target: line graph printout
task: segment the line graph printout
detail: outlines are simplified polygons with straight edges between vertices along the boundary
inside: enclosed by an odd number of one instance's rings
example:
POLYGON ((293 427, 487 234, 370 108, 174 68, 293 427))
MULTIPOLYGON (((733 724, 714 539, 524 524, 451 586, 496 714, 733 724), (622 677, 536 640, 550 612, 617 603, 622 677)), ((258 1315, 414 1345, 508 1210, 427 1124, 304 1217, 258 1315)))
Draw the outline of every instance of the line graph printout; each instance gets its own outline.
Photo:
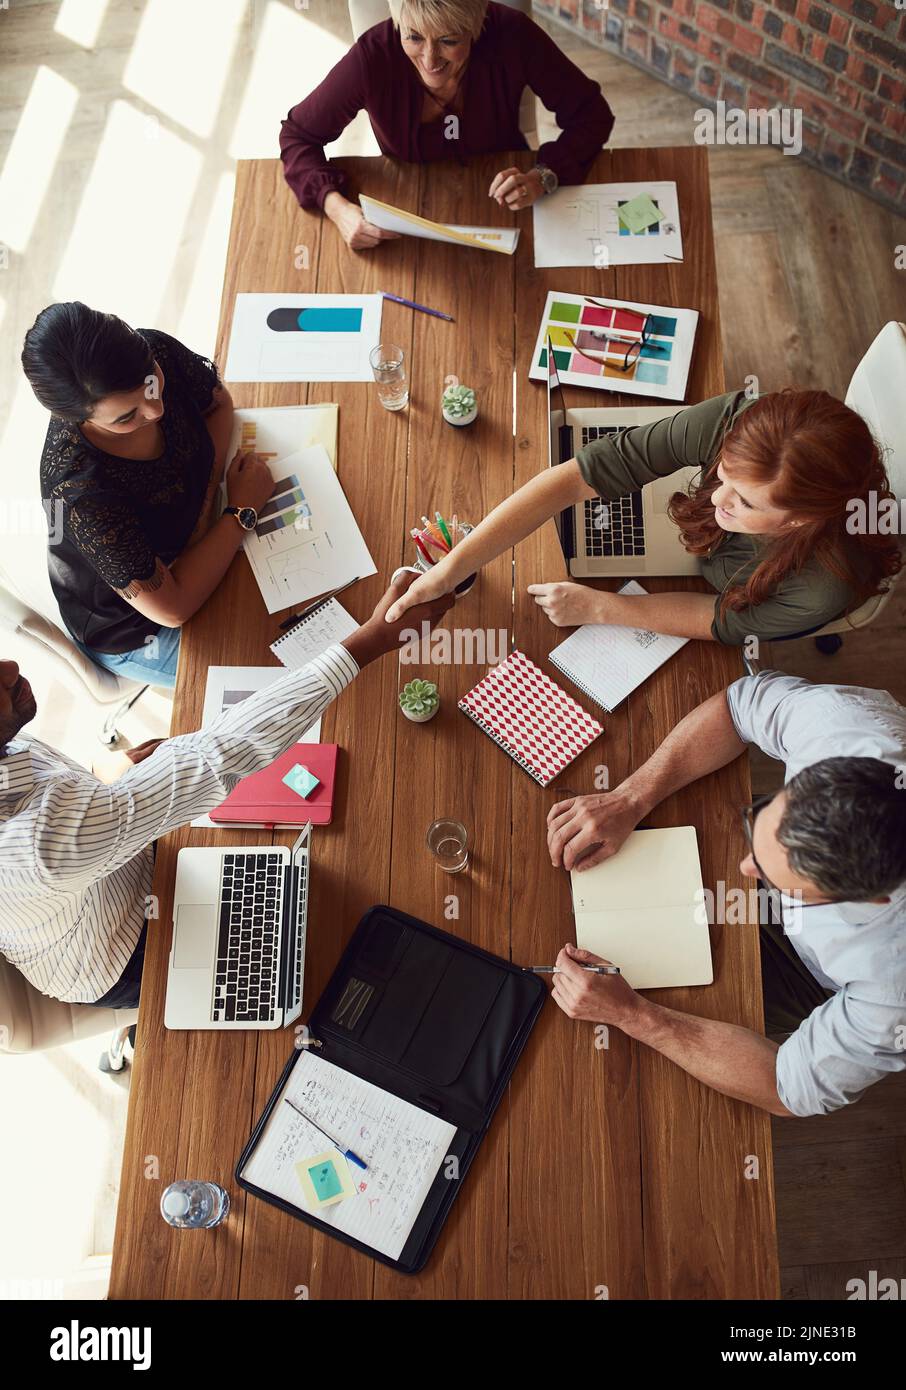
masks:
POLYGON ((625 264, 652 264, 682 261, 683 255, 676 183, 667 181, 562 186, 553 194, 535 203, 533 209, 535 267, 593 266, 602 269, 625 264), (633 233, 620 219, 620 208, 647 194, 660 215, 656 221, 633 233))
POLYGON ((353 579, 376 573, 376 568, 325 449, 319 444, 271 462, 275 485, 274 497, 262 508, 260 526, 246 537, 244 547, 269 613, 275 613, 318 596, 353 579))
POLYGON ((303 1160, 323 1153, 326 1138, 306 1121, 306 1114, 368 1165, 366 1170, 350 1165, 356 1195, 317 1212, 319 1219, 392 1259, 398 1259, 456 1133, 456 1127, 306 1051, 296 1063, 253 1152, 242 1169, 242 1178, 304 1211, 309 1211, 295 1167, 303 1160), (284 1102, 287 1096, 305 1115, 284 1102))

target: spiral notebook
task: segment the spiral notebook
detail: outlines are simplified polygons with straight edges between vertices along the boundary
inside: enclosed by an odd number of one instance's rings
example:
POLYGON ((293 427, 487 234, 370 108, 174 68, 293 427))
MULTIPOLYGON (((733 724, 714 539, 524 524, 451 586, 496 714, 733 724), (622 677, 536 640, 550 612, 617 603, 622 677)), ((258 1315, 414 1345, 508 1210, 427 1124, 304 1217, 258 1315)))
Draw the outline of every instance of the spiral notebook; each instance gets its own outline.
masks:
MULTIPOLYGON (((550 653, 549 660, 580 689, 608 713, 648 678, 687 642, 687 638, 664 635, 641 629, 633 629, 605 624, 583 625, 550 653)), ((621 594, 645 595, 647 591, 635 581, 629 581, 619 590, 621 594)))
POLYGON ((297 622, 281 637, 271 645, 270 649, 288 669, 297 670, 333 645, 342 641, 356 631, 359 625, 334 597, 320 604, 297 622))
POLYGON ((492 668, 484 678, 458 702, 458 707, 540 785, 546 787, 603 732, 602 726, 522 653, 515 649, 507 660, 492 668))

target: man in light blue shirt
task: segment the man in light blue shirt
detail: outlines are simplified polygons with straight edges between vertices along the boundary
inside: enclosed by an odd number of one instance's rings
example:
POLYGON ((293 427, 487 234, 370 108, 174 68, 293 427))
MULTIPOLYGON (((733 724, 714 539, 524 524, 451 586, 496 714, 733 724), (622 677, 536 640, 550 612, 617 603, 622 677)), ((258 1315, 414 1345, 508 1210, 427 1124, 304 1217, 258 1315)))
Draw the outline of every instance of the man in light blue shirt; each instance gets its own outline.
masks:
POLYGON ((786 765, 785 788, 749 814, 751 848, 740 869, 779 892, 784 931, 762 926, 762 956, 771 1021, 771 975, 787 986, 787 998, 809 999, 782 1045, 744 1028, 667 1009, 634 992, 623 978, 591 975, 579 967, 597 958, 568 945, 560 953, 553 994, 570 1017, 612 1024, 663 1053, 706 1084, 776 1114, 800 1116, 827 1113, 853 1101, 884 1074, 906 1067, 906 711, 887 692, 812 683, 773 671, 741 679, 691 712, 673 731, 651 758, 612 793, 574 798, 551 808, 547 838, 554 865, 588 867, 616 852, 632 829, 667 795, 734 760, 750 742, 786 765))

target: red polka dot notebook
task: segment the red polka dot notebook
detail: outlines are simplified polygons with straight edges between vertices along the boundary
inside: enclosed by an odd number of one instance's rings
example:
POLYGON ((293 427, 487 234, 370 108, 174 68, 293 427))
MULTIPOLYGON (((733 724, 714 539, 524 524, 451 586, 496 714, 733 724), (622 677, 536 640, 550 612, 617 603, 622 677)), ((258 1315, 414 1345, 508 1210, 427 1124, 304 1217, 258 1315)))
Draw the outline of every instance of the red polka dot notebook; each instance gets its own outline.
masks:
POLYGON ((603 732, 603 727, 561 688, 520 651, 514 650, 507 660, 492 668, 484 678, 458 702, 458 707, 544 788, 548 785, 603 732))

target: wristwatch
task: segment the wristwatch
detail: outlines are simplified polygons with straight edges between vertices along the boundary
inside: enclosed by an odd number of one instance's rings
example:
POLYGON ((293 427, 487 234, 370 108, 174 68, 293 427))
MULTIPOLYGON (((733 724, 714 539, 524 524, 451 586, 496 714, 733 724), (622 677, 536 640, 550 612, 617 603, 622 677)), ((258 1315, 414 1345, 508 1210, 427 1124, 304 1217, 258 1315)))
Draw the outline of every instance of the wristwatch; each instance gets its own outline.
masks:
POLYGON ((240 526, 246 531, 252 532, 256 529, 258 522, 258 513, 254 508, 245 507, 228 506, 224 508, 222 515, 231 515, 235 516, 240 526))
POLYGON ((539 174, 545 194, 549 195, 555 192, 559 186, 559 180, 555 172, 548 167, 538 163, 533 170, 539 174))

